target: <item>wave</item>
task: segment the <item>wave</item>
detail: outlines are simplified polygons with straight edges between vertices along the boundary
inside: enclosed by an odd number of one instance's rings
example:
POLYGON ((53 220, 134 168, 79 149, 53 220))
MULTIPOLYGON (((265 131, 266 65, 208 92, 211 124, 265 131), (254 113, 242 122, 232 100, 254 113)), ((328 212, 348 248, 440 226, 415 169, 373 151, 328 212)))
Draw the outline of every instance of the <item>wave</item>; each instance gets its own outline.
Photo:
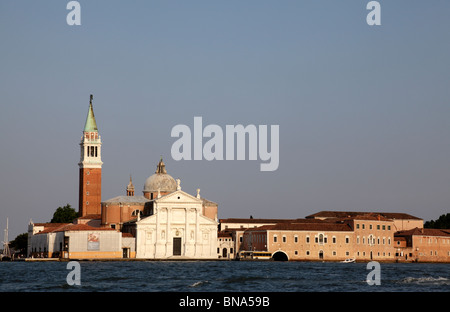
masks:
POLYGON ((197 287, 202 285, 206 283, 208 283, 208 281, 199 281, 194 283, 190 285, 188 286, 190 287, 197 287))
POLYGON ((449 278, 441 277, 436 277, 438 278, 432 277, 407 277, 401 280, 400 279, 400 283, 410 284, 414 284, 439 285, 450 285, 450 280, 449 278))

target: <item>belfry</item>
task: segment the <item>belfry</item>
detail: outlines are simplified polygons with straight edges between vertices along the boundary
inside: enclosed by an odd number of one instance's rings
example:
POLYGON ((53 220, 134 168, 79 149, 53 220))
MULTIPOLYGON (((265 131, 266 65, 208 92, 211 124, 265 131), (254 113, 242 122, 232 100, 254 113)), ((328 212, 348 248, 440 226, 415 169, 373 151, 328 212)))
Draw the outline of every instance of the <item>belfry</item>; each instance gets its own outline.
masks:
POLYGON ((92 102, 93 100, 93 95, 90 95, 90 101, 89 108, 83 133, 80 144, 79 180, 79 216, 83 217, 87 215, 101 215, 101 172, 103 163, 101 160, 101 138, 99 134, 94 114, 92 102))

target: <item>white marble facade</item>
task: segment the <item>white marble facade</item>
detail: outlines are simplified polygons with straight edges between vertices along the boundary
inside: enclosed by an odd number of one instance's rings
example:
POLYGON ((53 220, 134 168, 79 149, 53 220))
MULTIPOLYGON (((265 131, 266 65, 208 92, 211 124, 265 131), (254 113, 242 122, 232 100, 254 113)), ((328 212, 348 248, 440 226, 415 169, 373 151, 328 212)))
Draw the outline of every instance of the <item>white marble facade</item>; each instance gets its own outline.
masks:
POLYGON ((218 222, 202 215, 202 206, 203 202, 198 193, 196 197, 185 192, 178 186, 177 190, 164 196, 159 196, 154 200, 153 215, 141 219, 136 222, 136 258, 147 259, 189 258, 194 259, 217 259, 217 234, 218 222))

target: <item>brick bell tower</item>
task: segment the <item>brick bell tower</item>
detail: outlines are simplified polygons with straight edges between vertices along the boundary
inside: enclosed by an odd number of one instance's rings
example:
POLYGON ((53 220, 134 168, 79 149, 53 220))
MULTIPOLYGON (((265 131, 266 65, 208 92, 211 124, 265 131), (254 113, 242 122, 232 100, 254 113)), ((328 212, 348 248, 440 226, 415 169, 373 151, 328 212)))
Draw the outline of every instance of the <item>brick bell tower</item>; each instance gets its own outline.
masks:
POLYGON ((79 216, 94 215, 101 214, 101 170, 103 162, 101 160, 101 138, 98 132, 92 104, 93 95, 90 95, 90 103, 82 138, 81 139, 80 146, 81 154, 80 152, 79 173, 79 216))

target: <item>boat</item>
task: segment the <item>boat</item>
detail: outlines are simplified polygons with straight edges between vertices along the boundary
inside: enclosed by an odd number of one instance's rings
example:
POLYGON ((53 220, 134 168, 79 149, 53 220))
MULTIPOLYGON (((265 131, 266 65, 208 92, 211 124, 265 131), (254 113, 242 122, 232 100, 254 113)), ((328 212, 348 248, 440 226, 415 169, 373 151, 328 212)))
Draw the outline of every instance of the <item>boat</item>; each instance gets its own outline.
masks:
POLYGON ((237 255, 236 260, 273 260, 272 255, 272 253, 263 251, 240 251, 237 255))
POLYGON ((353 258, 347 258, 349 259, 345 259, 344 261, 341 261, 341 263, 354 263, 355 261, 355 259, 353 258))

